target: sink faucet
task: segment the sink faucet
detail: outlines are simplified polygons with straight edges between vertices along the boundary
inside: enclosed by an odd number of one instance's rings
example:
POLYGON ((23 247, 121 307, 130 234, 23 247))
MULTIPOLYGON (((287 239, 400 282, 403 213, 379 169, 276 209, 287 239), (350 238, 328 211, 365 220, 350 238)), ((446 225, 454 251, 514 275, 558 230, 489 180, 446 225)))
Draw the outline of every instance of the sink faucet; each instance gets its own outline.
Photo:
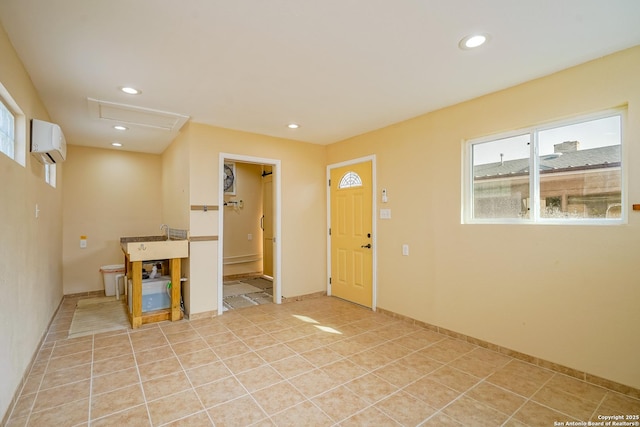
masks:
POLYGON ((165 229, 165 233, 166 237, 169 237, 169 226, 166 224, 161 224, 160 229, 161 230, 165 229))

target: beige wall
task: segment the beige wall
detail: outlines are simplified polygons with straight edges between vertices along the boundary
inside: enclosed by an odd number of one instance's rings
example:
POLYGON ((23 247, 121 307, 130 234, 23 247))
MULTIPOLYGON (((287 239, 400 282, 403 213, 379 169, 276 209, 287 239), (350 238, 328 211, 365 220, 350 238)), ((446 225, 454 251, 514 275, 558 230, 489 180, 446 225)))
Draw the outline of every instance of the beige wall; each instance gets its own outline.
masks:
POLYGON ((236 162, 236 195, 224 195, 224 201, 242 201, 243 206, 231 205, 224 207, 224 266, 223 276, 262 273, 262 231, 260 227, 260 219, 262 215, 262 165, 236 162), (252 234, 252 241, 247 237, 252 234))
POLYGON ((461 225, 462 140, 628 104, 628 118, 625 130, 625 168, 628 174, 629 205, 640 200, 640 46, 611 56, 506 90, 448 108, 329 146, 328 161, 334 163, 369 154, 377 154, 377 191, 387 188, 389 201, 384 207, 392 210, 392 220, 378 220, 378 306, 385 309, 634 387, 640 387, 640 311, 637 306, 640 299, 638 251, 640 238, 640 214, 629 209, 629 224, 620 226, 466 225, 461 225), (410 256, 402 257, 401 244, 410 245, 410 256))
POLYGON ((98 271, 102 265, 124 264, 124 256, 119 244, 120 236, 160 235, 162 219, 162 163, 160 155, 135 153, 110 149, 102 149, 68 145, 68 154, 63 176, 64 191, 63 204, 63 222, 64 228, 63 249, 64 293, 69 294, 103 289, 102 274, 98 271), (79 248, 80 235, 87 236, 87 248, 79 248))
MULTIPOLYGON (((0 420, 3 417, 49 323, 63 296, 61 252, 62 248, 62 198, 63 184, 59 178, 55 189, 44 182, 44 166, 27 154, 24 167, 0 153, 0 289, 3 295, 0 302, 0 420), (39 217, 35 217, 36 203, 40 210, 39 217)), ((50 120, 48 115, 20 60, 16 55, 2 27, 0 27, 0 82, 19 106, 27 119, 27 152, 29 138, 28 123, 31 118, 50 120)), ((57 170, 60 174, 65 168, 62 164, 57 170)))
MULTIPOLYGON (((282 269, 280 273, 283 297, 292 297, 326 290, 326 257, 325 166, 325 147, 321 146, 208 126, 196 123, 189 123, 191 204, 218 205, 218 189, 221 173, 219 169, 219 155, 223 153, 280 160, 282 177, 282 269)), ((195 258, 210 261, 198 263, 190 262, 191 273, 189 277, 191 313, 217 310, 217 275, 218 245, 206 243, 191 243, 191 255, 195 258)), ((190 232, 192 236, 218 234, 218 211, 200 212, 191 214, 190 232)))

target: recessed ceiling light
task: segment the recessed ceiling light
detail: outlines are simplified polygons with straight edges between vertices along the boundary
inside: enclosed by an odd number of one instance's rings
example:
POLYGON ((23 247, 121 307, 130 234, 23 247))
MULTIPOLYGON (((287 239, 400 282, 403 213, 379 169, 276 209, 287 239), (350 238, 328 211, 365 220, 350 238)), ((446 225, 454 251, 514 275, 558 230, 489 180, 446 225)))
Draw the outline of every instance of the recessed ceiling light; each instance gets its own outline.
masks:
POLYGON ((300 127, 301 126, 295 123, 291 123, 286 126, 291 129, 296 129, 300 127))
POLYGON ((472 34, 474 35, 469 35, 463 38, 459 43, 459 47, 464 50, 474 49, 486 43, 489 39, 489 34, 472 34))
POLYGON ((131 87, 128 87, 124 86, 126 87, 121 87, 120 90, 128 94, 135 95, 141 94, 141 91, 135 88, 131 87))
POLYGON ((122 147, 122 144, 118 142, 114 142, 110 144, 113 146, 116 147, 122 147))
POLYGON ((128 128, 122 125, 113 125, 114 129, 121 131, 128 130, 128 128))

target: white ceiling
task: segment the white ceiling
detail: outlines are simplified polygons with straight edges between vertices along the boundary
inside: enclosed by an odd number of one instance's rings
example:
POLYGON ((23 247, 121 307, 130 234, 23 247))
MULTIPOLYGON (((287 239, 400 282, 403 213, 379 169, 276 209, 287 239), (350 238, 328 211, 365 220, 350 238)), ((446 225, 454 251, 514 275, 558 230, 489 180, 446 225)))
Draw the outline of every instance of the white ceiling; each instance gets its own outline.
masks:
POLYGON ((194 121, 227 128, 321 144, 327 144, 539 77, 640 43, 640 0, 198 0, 0 0, 0 19, 53 120, 61 126, 69 144, 111 148, 110 143, 119 139, 127 150, 160 154, 176 135, 175 131, 132 125, 124 133, 113 130, 113 122, 92 116, 88 99, 188 116, 194 121), (458 40, 474 31, 490 33, 490 43, 473 52, 458 49, 458 40), (124 95, 117 89, 127 84, 143 90, 141 96, 124 95), (286 128, 289 121, 302 125, 297 131, 286 128))

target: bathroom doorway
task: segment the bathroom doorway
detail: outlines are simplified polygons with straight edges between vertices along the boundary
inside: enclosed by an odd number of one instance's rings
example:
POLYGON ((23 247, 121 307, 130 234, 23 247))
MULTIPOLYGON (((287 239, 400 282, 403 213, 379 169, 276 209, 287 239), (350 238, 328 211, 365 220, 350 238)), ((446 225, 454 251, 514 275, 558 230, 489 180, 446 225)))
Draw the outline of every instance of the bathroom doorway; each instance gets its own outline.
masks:
POLYGON ((281 258, 279 245, 280 225, 280 160, 220 153, 220 166, 221 176, 219 188, 219 238, 218 293, 218 313, 237 308, 271 302, 279 304, 281 300, 281 292, 279 276, 281 258))

